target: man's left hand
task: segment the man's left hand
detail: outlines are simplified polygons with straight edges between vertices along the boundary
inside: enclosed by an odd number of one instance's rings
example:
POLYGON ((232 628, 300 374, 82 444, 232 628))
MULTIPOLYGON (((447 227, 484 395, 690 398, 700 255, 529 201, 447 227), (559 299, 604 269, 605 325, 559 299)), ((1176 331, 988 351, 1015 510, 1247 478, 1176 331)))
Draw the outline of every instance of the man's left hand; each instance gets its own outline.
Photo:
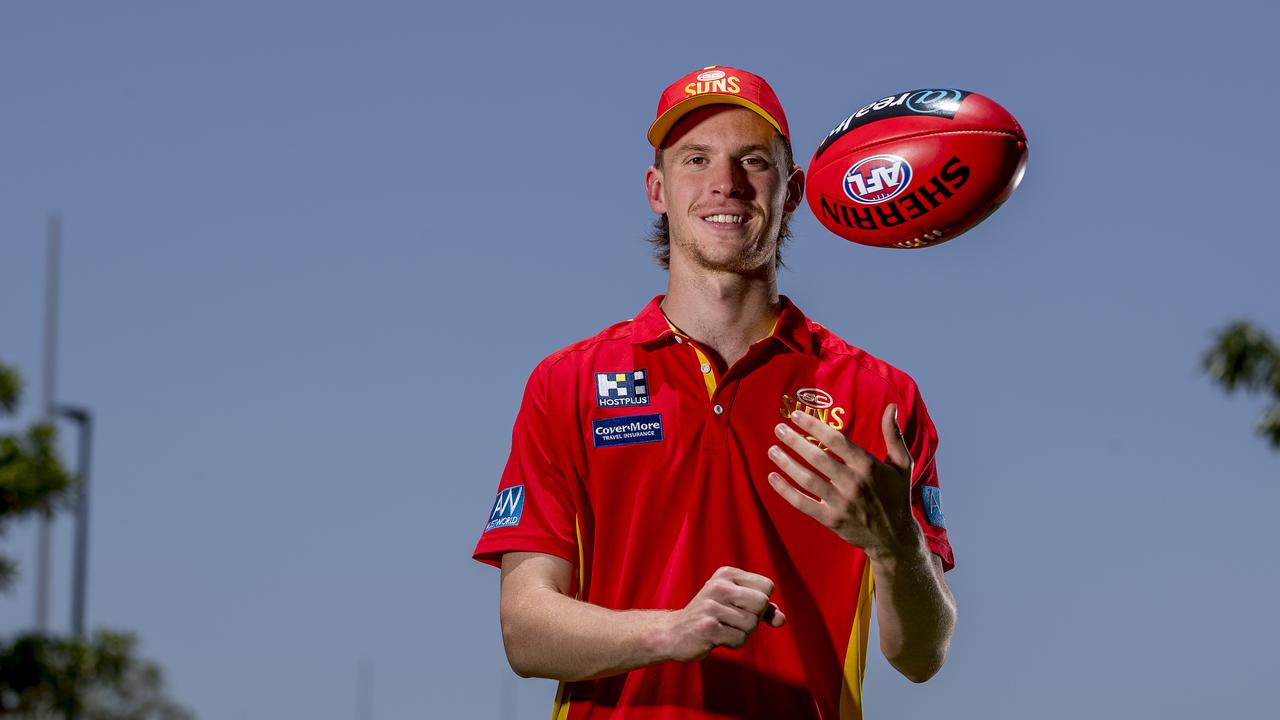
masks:
POLYGON ((782 443, 816 470, 817 475, 777 445, 770 448, 769 457, 796 486, 789 484, 782 474, 771 472, 768 477, 771 487, 792 506, 831 529, 846 541, 861 548, 875 561, 919 553, 923 545, 923 536, 912 514, 910 497, 913 460, 897 423, 895 404, 889 404, 883 413, 882 428, 888 452, 887 462, 881 461, 834 429, 811 415, 798 411, 791 414, 790 419, 801 432, 782 422, 774 431, 782 443), (806 437, 816 438, 821 448, 806 437), (804 489, 809 495, 799 492, 795 486, 804 489))

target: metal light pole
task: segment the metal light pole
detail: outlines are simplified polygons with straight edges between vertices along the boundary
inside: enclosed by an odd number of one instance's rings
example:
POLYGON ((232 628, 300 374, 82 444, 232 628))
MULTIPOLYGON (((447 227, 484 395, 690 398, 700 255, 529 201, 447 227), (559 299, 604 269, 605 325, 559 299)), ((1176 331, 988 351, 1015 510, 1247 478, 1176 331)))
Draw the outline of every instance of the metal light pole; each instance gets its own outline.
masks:
POLYGON ((85 636, 86 584, 88 554, 89 491, 92 432, 92 416, 88 409, 75 406, 57 406, 56 411, 59 416, 69 419, 77 425, 79 432, 77 473, 80 483, 76 505, 73 574, 72 618, 71 622, 73 635, 82 640, 85 636))

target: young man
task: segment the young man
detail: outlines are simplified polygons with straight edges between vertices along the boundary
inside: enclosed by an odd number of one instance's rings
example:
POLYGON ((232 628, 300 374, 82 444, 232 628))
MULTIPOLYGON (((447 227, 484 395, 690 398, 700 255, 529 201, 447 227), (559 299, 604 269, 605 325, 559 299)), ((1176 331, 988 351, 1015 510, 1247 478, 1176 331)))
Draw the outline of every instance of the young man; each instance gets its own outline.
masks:
POLYGON ((921 683, 941 668, 955 621, 954 601, 942 575, 953 561, 938 500, 934 428, 912 378, 814 324, 776 290, 777 265, 787 217, 802 203, 803 171, 793 163, 787 121, 775 94, 763 79, 740 69, 712 66, 683 77, 664 92, 648 138, 658 152, 645 177, 649 205, 662 216, 655 239, 669 274, 669 288, 635 316, 540 362, 528 382, 497 500, 473 557, 502 568, 501 621, 508 658, 516 673, 562 680, 552 717, 684 720, 698 718, 858 718, 873 592, 885 658, 908 678, 921 683))

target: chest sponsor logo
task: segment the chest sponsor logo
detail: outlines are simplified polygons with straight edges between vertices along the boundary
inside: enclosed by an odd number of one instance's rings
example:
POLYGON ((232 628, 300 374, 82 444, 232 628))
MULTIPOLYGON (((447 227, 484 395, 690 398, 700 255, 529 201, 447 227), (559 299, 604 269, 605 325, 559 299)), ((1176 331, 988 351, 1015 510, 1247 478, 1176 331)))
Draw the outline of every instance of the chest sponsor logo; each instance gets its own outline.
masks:
POLYGON ((662 420, 660 414, 647 414, 592 420, 592 431, 594 448, 603 448, 642 443, 659 442, 663 440, 662 420))
POLYGON ((595 373, 597 407, 624 407, 649 405, 650 399, 648 392, 646 370, 641 369, 627 372, 595 373))
POLYGON ((816 387, 796 389, 794 395, 786 394, 782 395, 779 409, 781 418, 787 419, 793 411, 800 411, 812 415, 836 430, 843 430, 847 424, 845 416, 849 413, 845 408, 836 406, 833 397, 826 391, 816 387))
POLYGON ((940 501, 940 488, 927 485, 921 485, 924 512, 929 525, 945 529, 945 519, 940 501))
POLYGON ((498 528, 515 526, 519 524, 522 514, 524 498, 524 485, 519 485, 504 489, 499 492, 492 510, 485 532, 498 528))

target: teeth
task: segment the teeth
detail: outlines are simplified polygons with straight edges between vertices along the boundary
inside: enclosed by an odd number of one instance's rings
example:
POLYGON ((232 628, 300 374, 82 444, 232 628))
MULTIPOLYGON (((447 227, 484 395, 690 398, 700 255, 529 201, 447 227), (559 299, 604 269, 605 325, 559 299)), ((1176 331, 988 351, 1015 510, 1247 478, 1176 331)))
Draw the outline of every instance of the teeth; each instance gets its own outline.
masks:
POLYGON ((704 220, 710 222, 739 224, 745 221, 743 217, 738 215, 722 214, 718 214, 705 217, 704 220))

